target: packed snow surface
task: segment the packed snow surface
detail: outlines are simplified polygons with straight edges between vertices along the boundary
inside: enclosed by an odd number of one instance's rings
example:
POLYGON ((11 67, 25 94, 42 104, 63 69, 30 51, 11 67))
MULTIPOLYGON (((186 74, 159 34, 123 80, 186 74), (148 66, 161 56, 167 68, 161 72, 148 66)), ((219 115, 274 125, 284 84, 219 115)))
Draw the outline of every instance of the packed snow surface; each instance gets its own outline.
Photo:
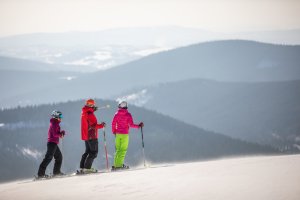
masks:
POLYGON ((157 165, 144 169, 139 169, 128 171, 105 173, 83 176, 75 176, 63 178, 58 178, 42 181, 37 181, 23 180, 0 185, 0 199, 7 200, 29 199, 32 200, 57 200, 61 199, 82 200, 86 199, 91 200, 97 199, 104 200, 131 200, 135 199, 144 200, 209 200, 222 200, 226 199, 231 200, 299 200, 300 196, 300 155, 283 156, 254 157, 225 159, 213 161, 186 163, 165 165, 157 165))

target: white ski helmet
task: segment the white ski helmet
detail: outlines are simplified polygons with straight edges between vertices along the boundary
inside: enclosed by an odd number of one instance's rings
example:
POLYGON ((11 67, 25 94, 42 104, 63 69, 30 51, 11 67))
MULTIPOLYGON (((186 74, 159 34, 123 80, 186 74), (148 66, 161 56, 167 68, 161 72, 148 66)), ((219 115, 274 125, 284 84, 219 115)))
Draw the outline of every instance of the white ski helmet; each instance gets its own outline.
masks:
POLYGON ((128 107, 128 105, 126 101, 121 101, 120 103, 119 101, 118 107, 120 108, 127 109, 128 107))
POLYGON ((52 118, 61 119, 62 119, 62 112, 57 110, 54 110, 51 114, 52 118))

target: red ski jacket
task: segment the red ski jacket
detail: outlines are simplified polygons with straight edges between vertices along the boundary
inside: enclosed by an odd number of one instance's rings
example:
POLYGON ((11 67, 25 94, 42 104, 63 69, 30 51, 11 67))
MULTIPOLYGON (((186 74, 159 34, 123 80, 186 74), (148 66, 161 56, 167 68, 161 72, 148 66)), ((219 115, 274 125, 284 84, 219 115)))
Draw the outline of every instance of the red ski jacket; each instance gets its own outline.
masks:
POLYGON ((112 130, 113 134, 117 134, 115 133, 122 134, 127 134, 129 133, 129 129, 130 127, 135 128, 139 128, 139 125, 133 123, 133 119, 131 114, 129 113, 127 109, 119 109, 115 114, 112 123, 112 130))
POLYGON ((102 124, 99 124, 98 125, 96 116, 94 114, 94 109, 90 107, 86 106, 85 105, 82 109, 81 120, 81 139, 83 140, 98 139, 98 129, 100 129, 104 127, 102 124))

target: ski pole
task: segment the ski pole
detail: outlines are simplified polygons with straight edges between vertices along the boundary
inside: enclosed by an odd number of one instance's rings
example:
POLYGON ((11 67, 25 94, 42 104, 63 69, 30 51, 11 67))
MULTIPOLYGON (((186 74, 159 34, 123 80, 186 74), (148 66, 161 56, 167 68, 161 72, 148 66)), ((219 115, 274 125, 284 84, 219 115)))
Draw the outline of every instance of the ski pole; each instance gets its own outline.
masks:
POLYGON ((61 138, 61 149, 62 159, 63 157, 62 162, 62 169, 65 170, 64 157, 64 148, 63 150, 64 144, 64 137, 66 134, 65 132, 61 138))
POLYGON ((109 171, 108 158, 107 148, 106 143, 106 142, 105 127, 103 127, 104 142, 105 151, 106 155, 106 165, 107 171, 109 171))
POLYGON ((144 163, 144 167, 146 167, 145 153, 144 150, 144 145, 143 132, 143 127, 141 127, 142 143, 142 147, 143 155, 144 163))
MULTIPOLYGON (((64 170, 64 156, 63 152, 64 154, 63 149, 63 138, 61 138, 61 147, 62 159, 63 157, 62 162, 62 169, 64 170)), ((64 173, 65 173, 66 172, 64 172, 64 173)))
POLYGON ((98 111, 100 109, 102 109, 110 108, 110 105, 109 104, 104 106, 98 107, 98 111))

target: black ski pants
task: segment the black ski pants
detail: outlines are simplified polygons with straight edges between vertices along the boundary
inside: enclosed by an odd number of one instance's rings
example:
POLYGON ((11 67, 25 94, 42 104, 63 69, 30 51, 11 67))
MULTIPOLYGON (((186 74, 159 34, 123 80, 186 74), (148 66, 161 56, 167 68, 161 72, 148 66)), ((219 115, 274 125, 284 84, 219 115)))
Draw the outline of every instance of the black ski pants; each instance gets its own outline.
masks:
POLYGON ((47 167, 54 157, 55 161, 53 171, 53 175, 61 173, 60 168, 61 170, 62 161, 63 157, 58 145, 56 143, 48 142, 47 145, 47 151, 45 157, 39 167, 38 174, 38 176, 42 176, 46 174, 45 173, 47 167))
POLYGON ((98 152, 98 139, 91 139, 93 140, 89 140, 85 141, 85 152, 82 156, 80 163, 80 168, 90 169, 92 165, 94 160, 97 156, 98 152))

